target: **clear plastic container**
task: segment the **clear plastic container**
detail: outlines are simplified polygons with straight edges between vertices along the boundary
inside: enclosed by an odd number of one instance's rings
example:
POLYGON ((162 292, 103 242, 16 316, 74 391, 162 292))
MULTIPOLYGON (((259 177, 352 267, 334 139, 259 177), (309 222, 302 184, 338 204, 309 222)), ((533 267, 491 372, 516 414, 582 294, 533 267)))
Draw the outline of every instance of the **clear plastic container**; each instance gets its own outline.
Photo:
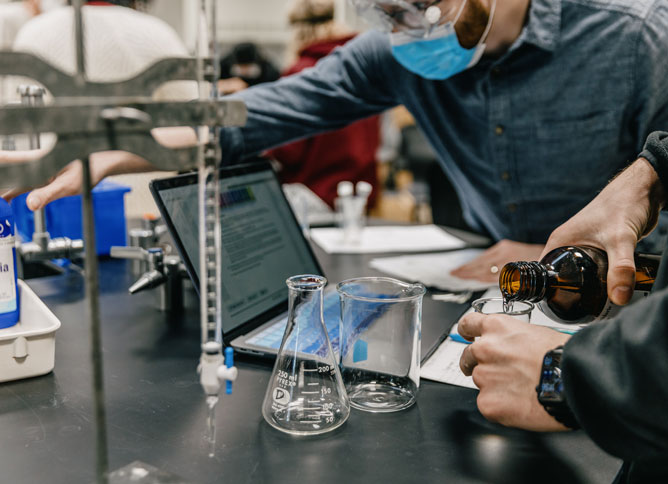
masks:
POLYGON ((55 334, 61 323, 24 281, 18 280, 21 319, 17 324, 9 328, 0 330, 0 382, 8 381, 37 376, 46 374, 53 370, 55 362, 55 334))

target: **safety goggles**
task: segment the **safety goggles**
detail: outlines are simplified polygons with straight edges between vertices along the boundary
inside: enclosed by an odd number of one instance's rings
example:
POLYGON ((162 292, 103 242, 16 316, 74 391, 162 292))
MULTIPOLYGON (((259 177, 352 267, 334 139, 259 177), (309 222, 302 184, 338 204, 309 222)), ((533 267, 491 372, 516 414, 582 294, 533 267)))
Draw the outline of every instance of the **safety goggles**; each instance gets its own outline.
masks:
POLYGON ((428 0, 420 1, 398 0, 350 0, 359 15, 367 21, 373 28, 387 32, 402 31, 416 37, 425 37, 437 26, 446 22, 456 22, 462 12, 467 0, 428 0))

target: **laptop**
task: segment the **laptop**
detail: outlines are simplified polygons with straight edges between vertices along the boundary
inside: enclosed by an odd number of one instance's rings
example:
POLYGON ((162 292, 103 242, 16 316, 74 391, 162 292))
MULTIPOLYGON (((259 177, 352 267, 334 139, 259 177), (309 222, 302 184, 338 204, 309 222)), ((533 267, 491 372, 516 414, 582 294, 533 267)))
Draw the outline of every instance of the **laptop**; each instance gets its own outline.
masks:
MULTIPOLYGON (((267 161, 221 168, 220 175, 222 241, 222 322, 223 342, 242 352, 264 356, 273 356, 278 352, 287 321, 288 291, 285 281, 288 277, 299 274, 324 274, 292 211, 274 171, 267 161)), ((199 293, 198 178, 197 172, 153 181, 149 185, 152 194, 196 289, 199 293)), ((333 349, 337 353, 340 312, 339 298, 333 284, 329 284, 324 297, 324 319, 333 349)), ((311 352, 316 353, 319 349, 314 347, 311 352)))

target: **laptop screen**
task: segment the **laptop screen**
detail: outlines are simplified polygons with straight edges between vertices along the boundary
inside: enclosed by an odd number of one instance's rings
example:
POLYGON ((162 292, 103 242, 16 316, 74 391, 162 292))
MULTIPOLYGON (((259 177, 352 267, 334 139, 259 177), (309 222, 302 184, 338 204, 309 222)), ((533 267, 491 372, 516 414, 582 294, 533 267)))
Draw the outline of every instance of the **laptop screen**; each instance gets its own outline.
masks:
MULTIPOLYGON (((290 208, 275 174, 268 163, 254 163, 221 169, 220 174, 220 206, 222 237, 222 317, 223 333, 229 337, 243 326, 251 326, 287 309, 287 288, 285 282, 288 277, 298 274, 323 274, 290 208)), ((168 226, 195 286, 199 291, 198 194, 197 173, 163 179, 151 182, 151 189, 164 219, 168 226)))

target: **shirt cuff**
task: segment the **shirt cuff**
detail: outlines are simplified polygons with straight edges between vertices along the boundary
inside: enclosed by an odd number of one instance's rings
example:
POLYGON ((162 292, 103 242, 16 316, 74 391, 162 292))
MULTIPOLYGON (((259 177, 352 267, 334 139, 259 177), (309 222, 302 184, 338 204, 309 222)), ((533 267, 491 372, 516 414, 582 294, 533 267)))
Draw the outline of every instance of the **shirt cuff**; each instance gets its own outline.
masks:
POLYGON ((668 132, 656 131, 649 135, 646 142, 643 150, 638 156, 647 159, 657 174, 663 186, 664 190, 668 190, 668 132))

